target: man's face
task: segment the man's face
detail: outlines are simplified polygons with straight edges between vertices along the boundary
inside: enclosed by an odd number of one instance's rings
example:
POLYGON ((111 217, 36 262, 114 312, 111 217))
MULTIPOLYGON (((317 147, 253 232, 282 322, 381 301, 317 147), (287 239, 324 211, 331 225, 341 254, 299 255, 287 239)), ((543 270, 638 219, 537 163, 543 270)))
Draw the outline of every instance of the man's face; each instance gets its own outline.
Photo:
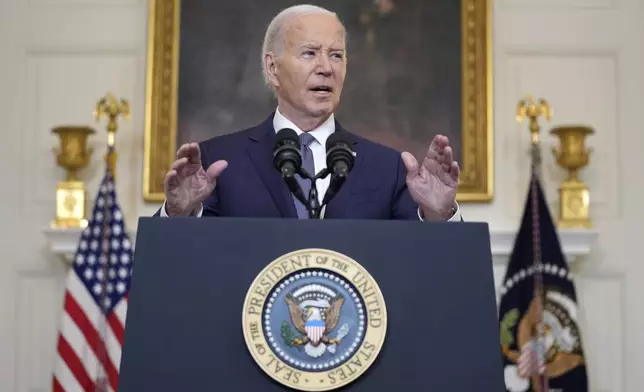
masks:
POLYGON ((281 58, 273 63, 273 67, 269 67, 270 80, 276 88, 281 107, 292 112, 297 116, 312 118, 326 117, 335 111, 338 106, 346 72, 345 34, 343 26, 334 16, 321 14, 312 14, 298 17, 285 26, 284 37, 284 48, 281 58))

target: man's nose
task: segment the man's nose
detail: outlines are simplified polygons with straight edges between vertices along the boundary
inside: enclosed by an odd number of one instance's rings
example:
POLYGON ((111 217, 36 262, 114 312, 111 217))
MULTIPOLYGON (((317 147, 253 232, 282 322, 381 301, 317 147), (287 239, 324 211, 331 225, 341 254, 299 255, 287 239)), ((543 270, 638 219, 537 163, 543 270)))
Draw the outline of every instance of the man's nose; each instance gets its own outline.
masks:
POLYGON ((326 55, 322 55, 318 57, 318 62, 317 73, 326 76, 330 76, 332 72, 332 70, 331 63, 329 59, 326 55))

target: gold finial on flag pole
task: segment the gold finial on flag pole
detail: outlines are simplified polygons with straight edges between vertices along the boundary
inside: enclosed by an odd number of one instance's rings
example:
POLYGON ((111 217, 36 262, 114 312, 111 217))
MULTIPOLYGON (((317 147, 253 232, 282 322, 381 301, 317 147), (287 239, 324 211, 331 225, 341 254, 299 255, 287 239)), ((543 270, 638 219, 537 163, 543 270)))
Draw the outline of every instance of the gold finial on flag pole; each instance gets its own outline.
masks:
POLYGON ((529 128, 531 133, 533 144, 539 144, 539 131, 538 118, 544 116, 549 122, 552 117, 552 109, 545 99, 540 99, 537 103, 532 96, 527 96, 526 99, 519 101, 517 108, 517 114, 516 118, 518 122, 522 122, 526 118, 528 118, 530 122, 529 128))
POLYGON ((529 121, 529 129, 531 133, 531 153, 533 174, 540 178, 541 153, 540 148, 540 138, 539 134, 540 130, 538 121, 539 117, 545 117, 549 122, 552 118, 552 109, 547 101, 543 98, 538 100, 538 102, 529 94, 525 99, 518 101, 516 119, 520 124, 526 117, 529 121))
POLYGON ((124 99, 117 100, 111 93, 107 93, 105 97, 101 98, 96 104, 96 108, 94 112, 94 116, 97 122, 104 116, 108 116, 107 132, 108 130, 108 150, 105 157, 106 162, 115 180, 116 177, 116 164, 117 154, 115 148, 115 135, 118 128, 117 123, 117 119, 121 114, 125 119, 130 119, 130 104, 124 99))

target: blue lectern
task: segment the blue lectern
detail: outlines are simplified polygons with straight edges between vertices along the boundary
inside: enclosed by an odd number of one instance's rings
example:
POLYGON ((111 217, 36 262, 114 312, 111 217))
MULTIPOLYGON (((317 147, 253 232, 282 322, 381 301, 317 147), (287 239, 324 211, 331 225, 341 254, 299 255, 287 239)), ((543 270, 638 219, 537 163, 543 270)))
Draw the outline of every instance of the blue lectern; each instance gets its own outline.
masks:
POLYGON ((119 392, 208 391, 265 392, 294 390, 409 391, 504 391, 488 225, 481 223, 441 223, 402 221, 375 221, 226 218, 149 218, 139 220, 132 282, 122 358, 119 392))

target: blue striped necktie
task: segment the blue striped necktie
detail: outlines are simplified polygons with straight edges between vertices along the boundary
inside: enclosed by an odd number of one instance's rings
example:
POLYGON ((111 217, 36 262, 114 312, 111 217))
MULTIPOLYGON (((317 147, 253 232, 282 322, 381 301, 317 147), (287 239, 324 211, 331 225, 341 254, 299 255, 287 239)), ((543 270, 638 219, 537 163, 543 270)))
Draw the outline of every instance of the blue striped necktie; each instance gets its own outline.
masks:
MULTIPOLYGON (((311 143, 316 140, 313 136, 305 132, 300 135, 300 137, 302 160, 302 168, 307 171, 310 175, 314 176, 315 172, 313 155, 310 146, 311 143)), ((309 215, 306 206, 303 204, 293 196, 299 220, 300 219, 308 219, 309 215)), ((308 199, 308 196, 311 186, 310 180, 303 178, 299 175, 296 175, 297 180, 300 185, 306 199, 308 199)))

